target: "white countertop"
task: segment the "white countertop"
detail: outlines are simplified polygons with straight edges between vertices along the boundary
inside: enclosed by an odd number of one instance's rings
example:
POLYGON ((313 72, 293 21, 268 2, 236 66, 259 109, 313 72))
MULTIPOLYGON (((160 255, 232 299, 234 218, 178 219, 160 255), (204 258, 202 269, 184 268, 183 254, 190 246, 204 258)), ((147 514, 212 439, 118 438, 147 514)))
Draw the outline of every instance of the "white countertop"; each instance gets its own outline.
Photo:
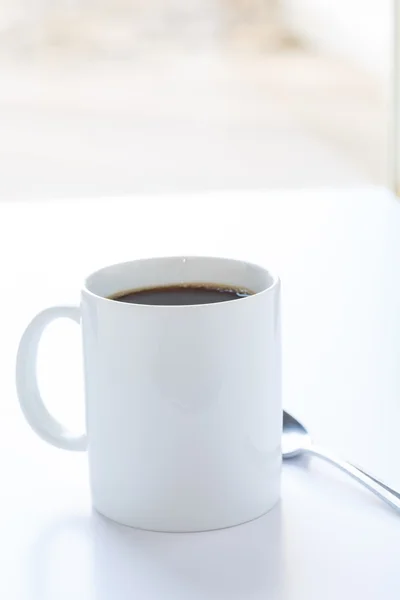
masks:
MULTIPOLYGON (((284 405, 308 425, 316 440, 388 481, 400 490, 400 235, 400 205, 388 191, 368 189, 261 192, 146 197, 46 203, 0 203, 0 250, 2 258, 0 334, 0 439, 2 483, 0 497, 0 597, 9 600, 124 600, 130 598, 188 600, 252 599, 301 600, 352 598, 397 600, 400 595, 400 518, 371 494, 318 460, 283 465, 282 505, 257 521, 224 531, 196 534, 161 534, 132 530, 114 525, 91 511, 85 455, 56 450, 37 438, 24 421, 17 404, 13 379, 14 359, 18 340, 26 323, 38 310, 54 303, 78 302, 81 277, 102 264, 149 255, 178 254, 204 254, 233 256, 260 262, 280 273, 283 284, 284 405)), ((83 422, 83 397, 80 378, 79 334, 72 324, 60 322, 50 329, 43 342, 39 368, 45 399, 58 416, 69 423, 83 422)))

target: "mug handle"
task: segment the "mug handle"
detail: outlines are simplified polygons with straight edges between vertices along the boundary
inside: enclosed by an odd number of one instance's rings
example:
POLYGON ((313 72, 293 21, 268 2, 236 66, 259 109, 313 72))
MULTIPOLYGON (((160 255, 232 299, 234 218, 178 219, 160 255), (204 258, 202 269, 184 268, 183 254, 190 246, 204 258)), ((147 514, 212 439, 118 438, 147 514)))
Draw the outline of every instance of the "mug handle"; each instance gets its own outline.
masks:
POLYGON ((79 324, 81 316, 79 307, 69 306, 56 306, 40 312, 31 322, 26 329, 19 344, 16 365, 16 385, 19 402, 26 420, 39 437, 51 444, 59 448, 75 451, 84 451, 87 447, 87 434, 75 434, 69 431, 50 414, 45 406, 40 393, 37 380, 37 357, 39 342, 46 327, 53 321, 60 318, 68 318, 79 324))

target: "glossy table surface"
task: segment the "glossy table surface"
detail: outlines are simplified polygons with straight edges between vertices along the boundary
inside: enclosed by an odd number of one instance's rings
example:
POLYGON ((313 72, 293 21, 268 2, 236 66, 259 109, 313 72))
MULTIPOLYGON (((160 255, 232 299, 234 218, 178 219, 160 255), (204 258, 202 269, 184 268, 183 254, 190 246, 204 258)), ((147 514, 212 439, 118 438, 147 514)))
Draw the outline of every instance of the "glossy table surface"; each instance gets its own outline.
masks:
MULTIPOLYGON (((280 273, 283 285, 283 325, 284 405, 308 425, 315 439, 400 489, 400 203, 387 191, 375 188, 363 189, 261 192, 115 198, 92 200, 0 204, 1 297, 0 330, 0 428, 1 472, 0 513, 0 597, 9 600, 110 600, 170 598, 176 600, 268 599, 287 600, 352 598, 397 600, 400 596, 400 517, 362 488, 317 459, 283 464, 282 503, 265 517, 234 529, 200 534, 159 534, 119 527, 91 511, 86 455, 57 450, 38 439, 25 423, 17 403, 14 386, 14 356, 24 325, 38 310, 52 304, 78 302, 82 276, 104 264, 148 255, 201 254, 232 256, 259 262, 280 273)), ((60 322, 50 327, 43 340, 38 367, 43 393, 49 408, 69 425, 82 426, 84 420, 79 333, 73 324, 60 322)))

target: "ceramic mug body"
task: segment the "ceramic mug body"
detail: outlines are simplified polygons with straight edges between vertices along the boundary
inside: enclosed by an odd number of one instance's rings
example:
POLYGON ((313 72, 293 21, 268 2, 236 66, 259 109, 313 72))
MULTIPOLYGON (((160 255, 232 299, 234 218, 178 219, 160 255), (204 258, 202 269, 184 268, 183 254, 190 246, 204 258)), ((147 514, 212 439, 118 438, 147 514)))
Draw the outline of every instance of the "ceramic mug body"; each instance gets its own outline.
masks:
POLYGON ((249 263, 226 259, 191 257, 173 257, 135 261, 105 268, 87 277, 82 291, 80 308, 58 307, 42 312, 29 326, 21 341, 17 363, 17 384, 20 403, 29 422, 40 436, 59 447, 88 451, 93 506, 102 514, 124 525, 160 531, 197 531, 227 527, 251 520, 267 512, 279 499, 280 485, 282 408, 281 404, 280 341, 280 281, 261 267, 249 263), (67 432, 48 413, 42 403, 32 367, 41 333, 48 322, 60 316, 69 316, 82 324, 87 432, 79 437, 67 432), (214 304, 169 306, 129 304, 108 299, 112 295, 131 289, 191 282, 226 284, 247 288, 254 292, 252 296, 214 304))

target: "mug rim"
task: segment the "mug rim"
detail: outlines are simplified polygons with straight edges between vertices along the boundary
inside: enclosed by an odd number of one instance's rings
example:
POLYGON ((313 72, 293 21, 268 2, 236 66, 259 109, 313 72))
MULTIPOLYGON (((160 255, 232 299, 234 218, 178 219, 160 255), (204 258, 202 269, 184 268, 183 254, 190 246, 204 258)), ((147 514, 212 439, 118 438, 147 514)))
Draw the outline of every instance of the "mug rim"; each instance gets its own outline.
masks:
POLYGON ((274 272, 259 264, 251 261, 234 258, 220 256, 194 255, 168 255, 164 256, 147 257, 108 264, 92 272, 84 278, 82 292, 99 301, 103 301, 107 303, 118 304, 126 309, 132 308, 175 309, 210 307, 220 307, 228 303, 235 302, 249 301, 260 296, 271 292, 276 288, 280 286, 280 278, 274 272), (123 268, 138 263, 165 261, 166 260, 191 260, 222 261, 244 265, 254 268, 263 272, 269 276, 271 280, 270 285, 261 290, 242 298, 237 298, 219 303, 210 303, 179 305, 157 305, 134 303, 125 303, 121 302, 117 303, 115 299, 98 294, 93 291, 89 288, 90 283, 90 279, 115 268, 123 268))

